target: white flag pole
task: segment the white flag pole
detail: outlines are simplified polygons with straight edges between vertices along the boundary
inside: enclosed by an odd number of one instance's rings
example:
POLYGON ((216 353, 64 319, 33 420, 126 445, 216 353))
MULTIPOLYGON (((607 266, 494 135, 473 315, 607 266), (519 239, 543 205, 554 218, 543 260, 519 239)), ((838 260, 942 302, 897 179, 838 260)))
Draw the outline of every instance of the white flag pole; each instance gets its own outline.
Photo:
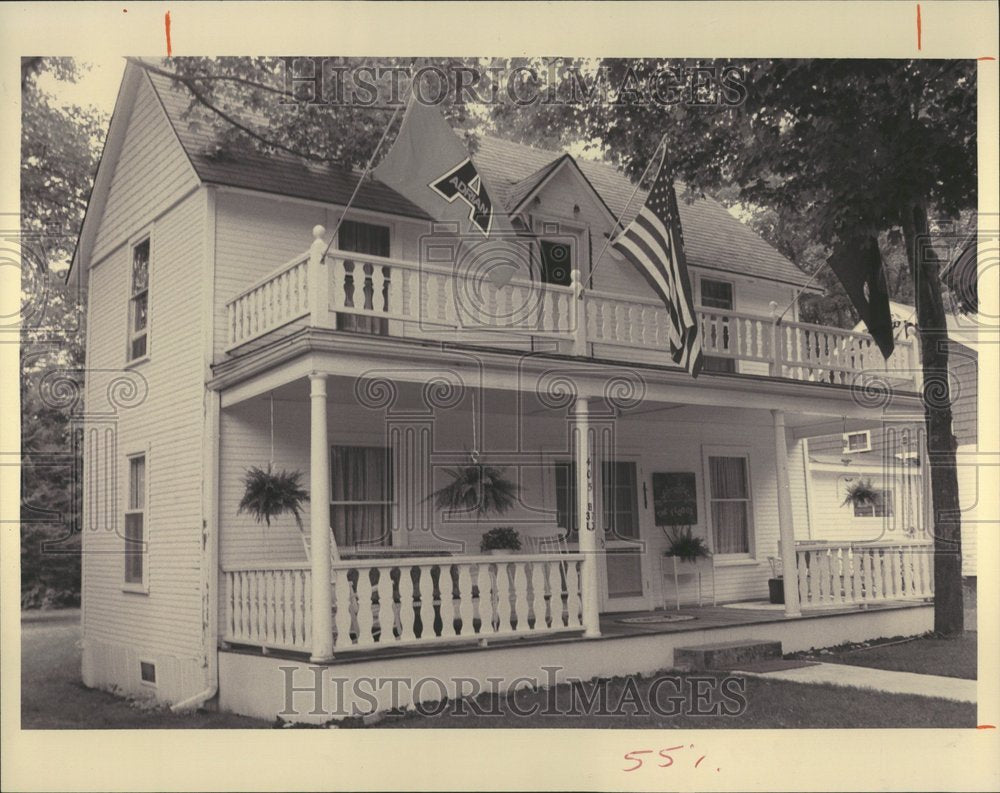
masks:
MULTIPOLYGON (((371 170, 376 156, 384 143, 393 124, 403 105, 396 107, 377 144, 370 156, 364 170, 340 216, 325 250, 323 255, 326 256, 337 237, 339 230, 354 202, 359 192, 361 187, 371 170)), ((409 86, 410 96, 405 106, 408 110, 414 99, 413 82, 412 79, 409 86)))
MULTIPOLYGON (((666 154, 666 133, 664 133, 647 166, 637 181, 635 189, 617 218, 611 233, 607 237, 605 244, 598 257, 592 264, 588 280, 588 288, 593 289, 593 276, 612 242, 614 236, 621 224, 622 219, 626 214, 632 202, 639 191, 642 183, 656 158, 656 154, 663 149, 659 167, 662 167, 666 154)), ((583 290, 579 291, 578 299, 583 299, 583 290)))

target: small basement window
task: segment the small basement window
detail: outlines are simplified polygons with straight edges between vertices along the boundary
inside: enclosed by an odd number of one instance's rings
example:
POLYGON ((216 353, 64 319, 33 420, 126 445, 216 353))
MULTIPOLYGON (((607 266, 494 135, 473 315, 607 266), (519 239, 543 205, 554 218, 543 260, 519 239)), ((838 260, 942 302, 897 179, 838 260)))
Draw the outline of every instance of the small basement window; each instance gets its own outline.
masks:
POLYGON ((155 686, 157 681, 156 678, 156 664, 150 661, 140 661, 140 673, 141 681, 144 683, 155 686))

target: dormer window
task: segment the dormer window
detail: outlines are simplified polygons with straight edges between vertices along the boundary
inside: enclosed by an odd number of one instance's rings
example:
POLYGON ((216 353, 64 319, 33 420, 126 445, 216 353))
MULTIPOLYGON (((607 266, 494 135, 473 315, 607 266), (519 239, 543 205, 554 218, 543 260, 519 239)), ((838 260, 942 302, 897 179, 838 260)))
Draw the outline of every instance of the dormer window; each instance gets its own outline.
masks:
POLYGON ((129 301, 128 340, 127 360, 131 361, 147 357, 149 348, 149 279, 150 257, 150 237, 146 238, 132 246, 129 301))

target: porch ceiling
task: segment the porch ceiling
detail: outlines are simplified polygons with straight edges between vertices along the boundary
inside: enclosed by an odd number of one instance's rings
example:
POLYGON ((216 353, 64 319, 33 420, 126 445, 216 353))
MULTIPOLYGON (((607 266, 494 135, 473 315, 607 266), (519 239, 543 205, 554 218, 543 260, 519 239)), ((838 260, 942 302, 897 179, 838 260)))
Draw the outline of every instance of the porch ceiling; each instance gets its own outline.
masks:
POLYGON ((848 430, 876 427, 886 420, 909 421, 922 419, 920 396, 910 393, 866 394, 850 387, 759 376, 704 373, 696 380, 675 369, 542 353, 486 348, 467 348, 308 329, 283 340, 278 350, 264 349, 219 366, 209 386, 221 392, 223 408, 268 393, 289 401, 308 401, 308 373, 324 372, 333 380, 349 380, 349 387, 329 388, 329 402, 355 404, 380 383, 391 383, 399 399, 437 389, 443 394, 451 388, 522 393, 525 410, 542 412, 556 406, 569 406, 571 394, 606 401, 622 414, 665 413, 691 406, 767 411, 777 408, 786 412, 786 425, 797 438, 842 432, 846 420, 848 430))

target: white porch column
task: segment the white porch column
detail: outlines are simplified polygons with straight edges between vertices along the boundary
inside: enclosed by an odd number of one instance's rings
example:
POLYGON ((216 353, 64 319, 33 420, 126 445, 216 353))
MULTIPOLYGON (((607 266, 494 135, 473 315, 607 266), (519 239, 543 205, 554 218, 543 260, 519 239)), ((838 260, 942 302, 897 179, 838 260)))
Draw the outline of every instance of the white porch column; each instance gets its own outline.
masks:
POLYGON ((578 398, 575 403, 573 432, 575 457, 579 550, 583 555, 581 581, 582 617, 585 637, 600 637, 598 575, 597 570, 599 546, 595 527, 594 506, 593 464, 589 423, 589 406, 587 398, 578 398))
POLYGON ((310 443, 310 513, 312 604, 312 647, 311 660, 315 662, 325 662, 333 659, 333 639, 331 567, 330 490, 330 475, 327 420, 326 375, 314 372, 309 375, 310 383, 311 420, 310 443))
POLYGON ((772 410, 774 428, 779 530, 780 535, 785 611, 787 617, 801 616, 798 587, 797 565, 789 474, 787 441, 784 412, 780 410, 772 410))

